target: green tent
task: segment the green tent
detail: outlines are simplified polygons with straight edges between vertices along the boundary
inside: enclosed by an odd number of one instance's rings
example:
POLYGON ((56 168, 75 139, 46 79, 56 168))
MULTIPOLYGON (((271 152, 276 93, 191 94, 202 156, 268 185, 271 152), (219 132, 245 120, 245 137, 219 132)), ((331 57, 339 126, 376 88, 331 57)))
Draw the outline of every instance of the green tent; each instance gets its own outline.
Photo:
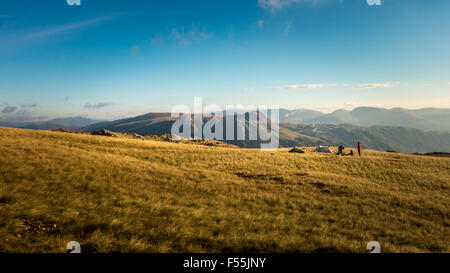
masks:
POLYGON ((305 153, 305 150, 298 148, 294 146, 289 152, 294 153, 305 153))

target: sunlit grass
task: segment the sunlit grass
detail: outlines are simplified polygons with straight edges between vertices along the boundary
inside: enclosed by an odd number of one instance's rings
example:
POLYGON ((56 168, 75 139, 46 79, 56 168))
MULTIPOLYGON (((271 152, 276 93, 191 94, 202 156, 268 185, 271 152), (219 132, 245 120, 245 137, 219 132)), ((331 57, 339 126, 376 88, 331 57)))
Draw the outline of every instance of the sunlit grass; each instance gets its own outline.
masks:
POLYGON ((81 242, 83 252, 304 252, 320 251, 341 252, 365 252, 367 241, 380 241, 383 252, 449 252, 449 211, 450 158, 420 156, 369 151, 365 151, 362 157, 344 157, 317 153, 293 154, 284 149, 273 152, 263 152, 257 149, 247 149, 181 144, 158 141, 51 132, 0 128, 0 252, 65 252, 66 243, 73 240, 81 242))

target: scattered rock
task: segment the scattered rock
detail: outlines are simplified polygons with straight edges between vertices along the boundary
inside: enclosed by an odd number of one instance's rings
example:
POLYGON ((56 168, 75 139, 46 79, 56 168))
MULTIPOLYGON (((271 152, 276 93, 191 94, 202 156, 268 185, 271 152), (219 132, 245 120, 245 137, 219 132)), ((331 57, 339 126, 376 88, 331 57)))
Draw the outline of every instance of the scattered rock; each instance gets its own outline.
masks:
POLYGON ((59 132, 70 133, 70 131, 66 129, 62 128, 57 128, 59 129, 55 129, 51 131, 59 132))
POLYGON ((144 137, 143 136, 133 132, 132 134, 131 132, 131 136, 133 136, 135 138, 144 139, 144 137))
POLYGON ((117 134, 114 132, 108 130, 102 129, 104 130, 99 130, 91 132, 91 135, 110 136, 108 137, 117 137, 117 134))
POLYGON ((22 227, 23 231, 24 231, 31 234, 38 234, 42 232, 51 232, 55 230, 56 228, 56 224, 52 224, 54 225, 43 223, 42 221, 29 219, 24 219, 22 223, 22 227))

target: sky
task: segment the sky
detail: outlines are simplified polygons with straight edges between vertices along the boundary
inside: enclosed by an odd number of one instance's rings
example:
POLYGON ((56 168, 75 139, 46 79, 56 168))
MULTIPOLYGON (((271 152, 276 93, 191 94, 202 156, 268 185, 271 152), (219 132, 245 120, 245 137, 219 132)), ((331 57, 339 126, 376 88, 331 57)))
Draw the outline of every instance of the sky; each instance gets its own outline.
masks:
POLYGON ((330 112, 337 109, 351 109, 361 106, 369 106, 389 108, 398 107, 413 109, 429 107, 450 108, 450 0, 381 0, 381 5, 370 5, 364 0, 175 0, 154 1, 81 0, 81 5, 69 5, 66 0, 0 0, 0 120, 41 120, 59 117, 80 116, 109 120, 152 112, 170 111, 177 104, 193 105, 194 97, 203 97, 203 104, 234 105, 276 105, 290 109, 308 109, 330 112))

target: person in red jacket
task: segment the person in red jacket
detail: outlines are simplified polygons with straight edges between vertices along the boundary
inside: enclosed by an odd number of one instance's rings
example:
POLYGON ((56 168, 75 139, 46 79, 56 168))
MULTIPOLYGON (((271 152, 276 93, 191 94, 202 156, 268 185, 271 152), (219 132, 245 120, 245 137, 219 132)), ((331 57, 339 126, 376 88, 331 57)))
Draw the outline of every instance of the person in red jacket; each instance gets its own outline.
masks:
POLYGON ((360 157, 361 155, 361 144, 358 140, 358 153, 360 157))

